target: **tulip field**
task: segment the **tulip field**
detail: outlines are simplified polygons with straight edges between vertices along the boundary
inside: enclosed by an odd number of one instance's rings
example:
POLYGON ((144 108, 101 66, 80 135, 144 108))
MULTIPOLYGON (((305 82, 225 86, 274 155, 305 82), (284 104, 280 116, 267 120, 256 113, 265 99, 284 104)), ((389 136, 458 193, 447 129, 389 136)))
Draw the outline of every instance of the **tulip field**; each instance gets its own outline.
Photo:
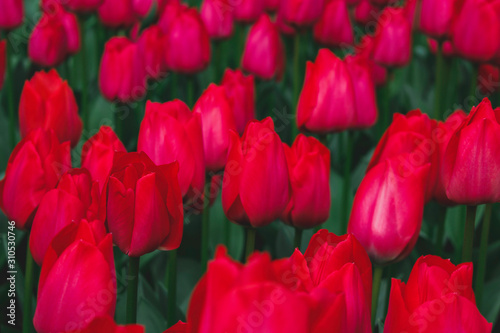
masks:
POLYGON ((500 0, 0 0, 0 295, 1 333, 455 333, 500 333, 500 25, 500 0))

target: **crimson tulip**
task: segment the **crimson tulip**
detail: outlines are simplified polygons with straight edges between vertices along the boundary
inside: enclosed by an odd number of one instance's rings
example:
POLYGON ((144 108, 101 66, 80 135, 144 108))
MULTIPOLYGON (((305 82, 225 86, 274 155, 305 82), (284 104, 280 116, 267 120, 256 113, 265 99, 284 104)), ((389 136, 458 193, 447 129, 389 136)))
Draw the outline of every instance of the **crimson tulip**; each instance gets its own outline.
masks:
POLYGON ((158 248, 169 250, 178 248, 182 239, 183 223, 183 212, 182 197, 178 180, 178 162, 156 166, 144 152, 136 153, 124 153, 116 152, 109 178, 103 193, 106 197, 107 226, 112 234, 114 243, 126 254, 132 257, 137 257, 153 251, 158 248))
POLYGON ((24 11, 23 0, 2 0, 2 9, 0 12, 0 29, 7 30, 13 29, 21 25, 23 21, 24 15, 24 11))
POLYGON ((66 50, 68 55, 72 55, 77 53, 80 49, 80 29, 76 14, 66 11, 63 6, 58 3, 51 0, 41 0, 41 7, 43 12, 49 14, 47 15, 56 19, 60 20, 64 28, 66 35, 66 50))
POLYGON ((428 333, 441 332, 490 333, 493 326, 482 316, 477 307, 472 287, 473 268, 471 263, 465 263, 455 266, 450 261, 430 254, 419 258, 413 267, 407 284, 392 278, 388 312, 384 327, 384 333, 403 332, 415 333, 419 332, 428 333))
POLYGON ((239 134, 242 135, 247 123, 256 118, 255 109, 255 87, 253 74, 246 76, 239 70, 226 69, 221 84, 225 89, 228 98, 233 107, 233 111, 237 129, 239 134))
POLYGON ((490 102, 486 97, 479 105, 473 108, 465 120, 453 134, 447 146, 442 163, 441 174, 447 197, 452 201, 458 204, 475 205, 487 203, 494 203, 500 201, 500 162, 497 157, 500 152, 500 125, 498 121, 500 117, 500 108, 493 110, 490 102))
POLYGON ((117 325, 113 319, 113 318, 108 315, 101 316, 96 316, 84 329, 78 332, 85 333, 145 333, 145 330, 144 326, 136 324, 121 325, 117 325))
POLYGON ((378 18, 380 10, 379 7, 375 6, 368 0, 361 0, 359 4, 355 7, 354 14, 354 20, 358 23, 366 26, 372 24, 376 22, 378 18))
POLYGON ((267 0, 238 0, 240 1, 230 3, 230 6, 233 6, 234 19, 239 22, 247 23, 251 23, 257 21, 264 11, 267 0))
POLYGON ((37 305, 33 321, 36 331, 41 333, 81 331, 98 316, 114 316, 116 301, 116 277, 113 254, 112 236, 106 232, 103 222, 99 221, 88 222, 82 219, 82 221, 68 225, 55 236, 48 249, 41 270, 38 289, 37 305))
POLYGON ((230 141, 229 136, 229 131, 232 130, 236 131, 236 124, 231 103, 226 94, 224 87, 210 84, 200 97, 193 108, 193 112, 200 115, 202 121, 203 135, 203 142, 206 170, 215 172, 223 169, 225 165, 230 141))
POLYGON ((275 12, 279 10, 281 0, 265 0, 265 9, 270 12, 275 12))
POLYGON ((324 222, 328 219, 330 208, 330 153, 329 149, 319 142, 317 139, 299 134, 295 140, 291 148, 287 145, 283 143, 287 160, 291 187, 291 198, 283 214, 282 219, 289 224, 299 228, 311 228, 324 222))
POLYGON ((0 182, 0 207, 8 219, 16 222, 16 227, 20 229, 28 229, 31 225, 34 212, 40 203, 45 193, 55 187, 61 175, 71 168, 70 146, 68 141, 61 144, 52 130, 45 131, 39 129, 31 132, 18 143, 11 154, 6 167, 5 176, 0 182))
POLYGON ((271 80, 274 76, 278 81, 282 78, 284 71, 285 56, 283 43, 277 26, 270 19, 267 15, 263 14, 255 24, 251 28, 247 37, 245 48, 242 60, 242 68, 262 79, 267 80, 271 80))
POLYGON ((164 35, 160 27, 156 25, 152 25, 143 30, 137 41, 138 51, 143 61, 143 65, 145 69, 147 77, 155 80, 159 80, 166 75, 167 71, 166 65, 164 59, 164 51, 163 47, 164 41, 164 35))
POLYGON ((477 79, 479 88, 482 94, 486 95, 490 95, 494 92, 499 90, 500 86, 500 69, 498 66, 487 64, 481 64, 479 67, 478 77, 477 79))
POLYGON ((138 151, 143 151, 158 165, 171 163, 175 161, 179 162, 179 172, 178 176, 181 193, 188 201, 203 193, 205 182, 205 164, 203 144, 203 137, 201 119, 201 115, 192 113, 186 104, 179 100, 175 100, 163 104, 147 101, 145 115, 140 127, 138 142, 138 151))
POLYGON ((326 2, 325 0, 281 0, 279 11, 278 15, 281 16, 284 21, 294 26, 301 27, 312 26, 315 22, 319 20, 326 2))
POLYGON ((31 80, 25 82, 21 96, 19 108, 19 119, 21 135, 23 138, 31 131, 38 128, 46 130, 53 129, 57 136, 60 142, 70 141, 72 147, 76 146, 80 138, 82 131, 82 122, 78 114, 78 107, 72 90, 69 86, 67 81, 63 81, 54 68, 48 72, 42 71, 35 73, 31 80))
POLYGON ((273 120, 269 117, 261 121, 253 121, 248 124, 241 139, 235 131, 230 131, 230 144, 223 181, 222 196, 223 209, 228 219, 239 224, 256 227, 264 226, 279 218, 289 202, 289 178, 286 158, 280 137, 274 130, 273 120))
POLYGON ((411 252, 419 236, 423 215, 427 182, 430 168, 430 164, 405 168, 401 161, 409 160, 409 153, 386 159, 368 170, 357 191, 354 200, 347 232, 354 234, 367 251, 374 262, 378 264, 384 264, 401 260, 411 252))
POLYGON ((229 0, 204 0, 201 6, 200 14, 208 33, 212 39, 228 39, 233 33, 234 24, 233 11, 229 0))
POLYGON ((124 27, 129 27, 147 15, 152 5, 152 0, 104 0, 98 9, 98 13, 99 19, 105 26, 113 28, 124 27))
POLYGON ((6 68, 7 64, 7 52, 6 48, 7 44, 6 45, 7 40, 0 40, 0 90, 2 89, 5 77, 6 68))
POLYGON ((123 144, 113 131, 113 129, 107 126, 101 126, 98 132, 84 143, 82 147, 81 158, 81 166, 89 171, 93 181, 96 181, 99 185, 99 191, 101 192, 106 182, 113 164, 114 152, 127 152, 123 144))
POLYGON ((354 33, 349 15, 347 4, 345 0, 331 0, 327 2, 319 20, 314 24, 314 36, 315 40, 322 44, 332 47, 337 47, 335 46, 344 47, 354 44, 354 33))
MULTIPOLYGON (((449 40, 445 40, 442 44, 442 50, 443 56, 448 57, 453 57, 456 53, 453 45, 451 41, 449 40)), ((428 42, 429 48, 433 54, 437 53, 438 42, 436 40, 428 38, 428 42)))
POLYGON ((47 250, 54 236, 66 226, 74 221, 78 221, 85 218, 91 221, 97 219, 99 215, 98 211, 99 207, 100 191, 97 183, 92 183, 91 176, 87 170, 83 169, 74 169, 62 175, 56 188, 47 192, 43 197, 34 216, 30 237, 30 249, 35 261, 41 266, 47 250))
POLYGON ((376 86, 381 86, 385 84, 387 80, 387 69, 373 61, 373 51, 375 43, 373 36, 366 35, 361 38, 359 43, 355 47, 355 54, 363 57, 367 60, 368 64, 371 69, 372 75, 373 80, 376 86))
POLYGON ((441 39, 448 36, 454 15, 454 8, 456 0, 446 0, 440 1, 426 0, 422 0, 420 12, 420 20, 419 27, 422 32, 434 38, 441 39))

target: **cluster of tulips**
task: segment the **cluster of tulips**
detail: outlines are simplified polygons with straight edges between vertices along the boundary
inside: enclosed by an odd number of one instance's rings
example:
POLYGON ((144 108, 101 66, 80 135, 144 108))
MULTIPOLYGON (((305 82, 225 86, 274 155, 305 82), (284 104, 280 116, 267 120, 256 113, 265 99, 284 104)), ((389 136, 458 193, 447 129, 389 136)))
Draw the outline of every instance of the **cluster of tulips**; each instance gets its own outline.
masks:
MULTIPOLYGON (((492 204, 500 202, 500 112, 486 96, 498 90, 500 74, 500 0, 203 0, 199 7, 176 0, 42 0, 39 4, 40 15, 33 23, 25 16, 23 0, 0 0, 0 30, 7 37, 0 41, 0 90, 8 101, 10 138, 13 147, 0 183, 0 209, 16 228, 28 235, 27 242, 22 331, 45 333, 142 333, 147 327, 137 323, 140 258, 159 250, 168 251, 164 333, 269 332, 305 333, 348 332, 492 332, 493 324, 477 309, 483 297, 492 204), (467 205, 461 263, 445 259, 442 247, 415 260, 406 283, 394 277, 388 286, 389 300, 381 311, 379 297, 384 268, 408 258, 420 238, 425 206, 430 202, 444 215, 448 206, 467 205), (433 115, 417 110, 395 114, 387 96, 396 69, 410 64, 417 33, 424 33, 437 64, 433 115), (204 273, 192 291, 186 315, 179 315, 177 297, 177 249, 185 245, 183 238, 187 217, 200 216, 200 269, 204 273), (472 62, 474 106, 446 113, 446 88, 451 59, 459 57, 472 62), (244 258, 230 258, 226 243, 209 252, 210 210, 217 206, 246 234, 244 258), (272 84, 281 89, 290 84, 293 121, 281 124, 256 109, 262 84, 272 84), (257 233, 278 220, 295 233, 294 250, 289 257, 275 259, 267 252, 255 251, 257 233), (18 100, 14 101, 12 65, 19 27, 27 21, 32 25, 27 42, 27 57, 36 70, 25 82, 18 100), (356 135, 363 131, 377 143, 353 199, 352 160, 356 135), (114 123, 91 130, 89 101, 93 84, 101 96, 116 106, 114 123), (89 74, 88 23, 95 16, 99 29, 93 39, 100 63, 93 83, 89 74), (341 190, 341 202, 340 237, 325 228, 332 211, 332 192, 341 190), (472 266, 477 206, 485 205, 483 232, 477 266, 472 266), (66 65, 80 56, 79 88, 65 80, 66 65), (120 283, 127 287, 125 324, 116 315, 120 283), (330 185, 335 154, 344 168, 343 184, 330 185), (197 78, 212 65, 215 69, 210 84, 197 90, 197 78), (307 61, 301 44, 315 42, 315 61, 307 61), (137 117, 137 133, 125 134, 125 119, 137 117), (121 282, 118 274, 123 257, 128 257, 128 277, 121 282), (239 59, 226 59, 220 55, 229 42, 239 59), (294 45, 293 64, 287 63, 287 42, 294 45), (151 94, 168 86, 160 101, 151 94), (339 152, 332 150, 333 135, 338 136, 339 152)), ((445 223, 443 216, 435 216, 435 226, 442 231, 445 223)), ((443 246, 443 232, 438 232, 437 247, 443 246)), ((163 276, 153 278, 163 284, 163 276)))

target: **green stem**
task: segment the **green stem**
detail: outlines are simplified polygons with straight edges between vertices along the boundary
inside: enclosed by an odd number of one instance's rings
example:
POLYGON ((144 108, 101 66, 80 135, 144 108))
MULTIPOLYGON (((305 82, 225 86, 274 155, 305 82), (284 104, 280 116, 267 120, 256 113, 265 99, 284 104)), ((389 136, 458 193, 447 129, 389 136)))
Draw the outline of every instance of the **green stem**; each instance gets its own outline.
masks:
POLYGON ((80 17, 79 24, 80 22, 81 39, 81 43, 80 58, 82 70, 82 92, 81 103, 82 109, 81 113, 84 127, 88 128, 89 124, 88 103, 88 73, 87 54, 85 36, 85 19, 80 17))
POLYGON ((437 236, 436 238, 437 252, 439 255, 443 255, 444 249, 443 250, 444 242, 445 223, 446 221, 447 207, 439 205, 439 210, 437 216, 438 222, 437 220, 438 225, 437 236))
POLYGON ((249 259, 248 258, 254 251, 255 247, 256 229, 252 227, 248 227, 247 229, 246 227, 246 250, 245 255, 246 253, 245 259, 249 259))
MULTIPOLYGON (((479 64, 475 63, 472 63, 473 68, 471 81, 470 92, 470 96, 474 98, 478 98, 480 97, 477 93, 477 85, 479 69, 479 64)), ((477 104, 478 103, 481 101, 477 100, 477 104)))
POLYGON ((125 139, 122 137, 123 133, 124 123, 124 119, 121 119, 123 111, 126 106, 124 103, 118 102, 115 105, 114 115, 115 121, 115 132, 118 137, 123 141, 125 139))
POLYGON ((25 281, 24 299, 23 308, 23 328, 22 332, 25 333, 31 332, 32 324, 32 298, 33 294, 34 274, 34 261, 30 249, 29 244, 29 240, 28 238, 26 253, 25 281))
MULTIPOLYGON (((171 88, 170 90, 171 100, 177 99, 182 97, 179 96, 179 86, 178 82, 179 80, 179 76, 177 73, 173 72, 172 72, 169 74, 171 78, 171 88)), ((167 96, 169 95, 168 93, 167 96)))
POLYGON ((492 212, 492 204, 488 204, 485 206, 485 210, 483 223, 481 236, 480 251, 479 259, 476 278, 475 289, 476 301, 479 306, 481 305, 485 277, 487 260, 487 253, 489 232, 492 212))
POLYGON ((444 74, 444 65, 443 46, 443 42, 439 41, 438 44, 436 56, 436 81, 434 101, 434 115, 435 119, 441 119, 443 111, 442 101, 444 96, 443 95, 445 91, 446 85, 444 74))
POLYGON ((169 255, 167 271, 167 282, 168 298, 167 303, 168 301, 167 308, 167 322, 169 326, 174 325, 177 320, 176 317, 176 302, 177 280, 177 250, 169 250, 169 255))
POLYGON ((462 262, 472 262, 473 241, 474 235, 475 221, 477 206, 467 206, 466 216, 466 220, 464 232, 463 250, 462 255, 462 262))
MULTIPOLYGON (((294 40, 294 48, 293 71, 293 79, 292 77, 293 85, 293 106, 296 110, 298 106, 298 103, 300 91, 300 81, 301 83, 300 74, 300 33, 296 33, 294 40)), ((300 133, 295 122, 291 122, 292 129, 291 134, 292 136, 290 141, 293 142, 295 137, 300 133)))
POLYGON ((201 266, 202 272, 205 272, 207 267, 209 247, 209 230, 210 208, 209 204, 210 198, 209 199, 210 193, 210 177, 207 177, 207 180, 205 186, 204 200, 203 205, 202 223, 201 238, 202 236, 201 243, 201 266))
POLYGON ((375 322, 377 311, 378 300, 380 291, 380 287, 383 273, 383 267, 379 266, 375 266, 373 281, 372 300, 372 327, 375 323, 375 322))
POLYGON ((138 289, 139 271, 140 257, 129 257, 128 278, 127 292, 126 315, 126 324, 135 324, 137 320, 137 311, 138 289))
POLYGON ((344 179, 342 201, 342 214, 341 219, 342 227, 342 231, 344 234, 347 230, 348 221, 349 219, 350 208, 351 175, 352 158, 353 150, 353 139, 352 135, 348 130, 343 133, 344 137, 344 148, 343 146, 345 152, 344 157, 344 179))
POLYGON ((6 58, 7 80, 8 90, 7 97, 9 113, 9 127, 10 141, 12 149, 15 147, 16 143, 16 133, 15 135, 16 129, 15 118, 14 95, 14 77, 12 73, 12 61, 11 56, 12 58, 9 40, 7 38, 6 47, 6 58))
POLYGON ((303 229, 302 229, 295 227, 294 245, 294 249, 297 248, 300 250, 300 247, 302 240, 303 229))
POLYGON ((190 108, 193 108, 194 106, 194 94, 195 76, 193 75, 189 75, 187 78, 187 100, 186 102, 190 108))
POLYGON ((378 102, 379 106, 379 112, 381 120, 378 125, 379 131, 379 137, 381 137, 390 124, 392 119, 392 112, 390 112, 390 85, 392 74, 391 70, 388 67, 387 72, 387 82, 383 86, 379 88, 379 92, 378 96, 379 100, 378 102))
POLYGON ((228 249, 229 249, 231 241, 230 234, 231 236, 231 223, 227 217, 225 215, 224 217, 224 243, 228 249))

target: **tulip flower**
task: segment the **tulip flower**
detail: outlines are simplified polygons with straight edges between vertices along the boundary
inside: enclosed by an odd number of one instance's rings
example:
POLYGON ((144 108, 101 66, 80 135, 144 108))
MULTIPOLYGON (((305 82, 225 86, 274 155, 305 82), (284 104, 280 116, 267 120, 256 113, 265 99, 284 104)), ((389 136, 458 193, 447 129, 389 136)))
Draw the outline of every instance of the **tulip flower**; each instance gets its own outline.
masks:
POLYGON ((67 81, 63 81, 56 71, 53 69, 48 72, 42 71, 36 73, 31 80, 25 82, 21 97, 19 108, 19 119, 21 135, 23 138, 31 131, 35 129, 41 128, 45 130, 53 129, 57 136, 60 142, 70 141, 72 147, 76 146, 80 138, 82 131, 82 122, 78 114, 78 107, 72 90, 69 86, 67 81))
POLYGON ((340 47, 345 47, 354 44, 354 34, 348 11, 346 0, 330 0, 326 5, 319 19, 314 26, 314 36, 315 40, 322 44, 333 47, 339 46, 340 47))
POLYGON ((237 129, 239 134, 242 135, 247 123, 256 118, 255 109, 255 89, 254 78, 252 75, 246 76, 239 70, 226 69, 221 84, 225 89, 228 98, 232 106, 237 129))
POLYGON ((330 153, 329 149, 319 142, 317 139, 299 134, 291 148, 287 145, 283 143, 287 159, 291 188, 291 197, 286 209, 283 213, 282 219, 289 224, 299 228, 311 228, 324 222, 328 219, 330 208, 330 153))
POLYGON ((375 44, 373 36, 366 35, 361 38, 359 43, 355 47, 355 54, 364 57, 367 61, 371 69, 373 81, 376 86, 380 86, 384 85, 387 81, 387 76, 388 76, 386 68, 378 64, 372 59, 374 46, 375 44))
POLYGON ((99 19, 105 26, 113 28, 124 27, 129 27, 147 15, 152 5, 152 0, 110 0, 104 0, 98 9, 98 13, 99 19))
POLYGON ((275 12, 279 10, 281 0, 265 0, 265 9, 269 12, 275 12))
POLYGON ((447 146, 442 163, 441 174, 447 197, 452 201, 458 204, 475 205, 487 203, 494 203, 500 201, 500 162, 497 157, 500 152, 500 125, 498 121, 500 113, 500 109, 493 110, 490 102, 486 97, 478 106, 474 107, 460 126, 453 134, 447 146))
POLYGON ((164 23, 160 24, 165 35, 165 43, 164 48, 169 51, 164 53, 166 65, 172 71, 189 74, 200 72, 208 66, 211 56, 210 41, 210 37, 200 16, 195 8, 190 8, 184 5, 170 5, 164 12, 161 19, 164 23))
POLYGON ((28 229, 31 225, 34 212, 40 203, 45 193, 55 187, 61 175, 71 168, 70 146, 68 142, 61 144, 52 130, 46 132, 40 129, 31 132, 16 145, 8 161, 4 177, 0 182, 0 207, 8 219, 16 222, 16 227, 20 229, 28 229))
POLYGON ((228 0, 204 0, 201 6, 200 14, 208 33, 212 39, 228 39, 233 33, 234 20, 233 15, 233 11, 231 4, 228 0))
POLYGON ((145 333, 145 329, 144 326, 135 324, 121 325, 117 325, 113 319, 113 318, 108 315, 101 316, 96 316, 80 333, 145 333))
POLYGON ((7 52, 6 48, 7 44, 6 45, 7 40, 0 40, 0 90, 2 89, 5 77, 7 62, 7 52))
POLYGON ((159 80, 166 75, 167 71, 166 65, 164 59, 164 51, 163 47, 164 41, 164 36, 160 27, 156 25, 153 25, 143 30, 137 41, 138 51, 143 61, 143 65, 146 72, 147 77, 155 80, 159 80))
POLYGON ((301 27, 305 27, 313 25, 317 21, 319 20, 326 2, 325 0, 282 0, 280 4, 278 16, 279 14, 285 22, 294 26, 301 27))
MULTIPOLYGON (((445 40, 442 44, 442 48, 443 56, 448 57, 453 57, 456 53, 453 45, 451 41, 449 40, 445 40)), ((438 43, 436 40, 432 39, 428 39, 428 43, 430 51, 434 54, 438 53, 437 52, 438 43)))
POLYGON ((274 76, 278 81, 282 78, 284 71, 285 56, 283 43, 280 36, 279 31, 275 23, 272 22, 267 15, 263 14, 255 24, 251 28, 248 35, 242 60, 242 68, 262 79, 267 80, 271 80, 274 76))
POLYGON ((236 124, 231 103, 226 94, 225 88, 214 84, 210 84, 200 97, 193 108, 193 112, 200 115, 202 121, 204 154, 205 158, 205 164, 208 171, 218 171, 223 169, 225 165, 230 141, 229 134, 230 130, 236 131, 236 124))
POLYGON ((357 191, 354 200, 347 232, 354 234, 367 251, 373 261, 378 264, 384 264, 401 260, 411 252, 419 236, 423 215, 423 211, 425 200, 425 190, 428 179, 430 164, 419 166, 406 167, 402 161, 409 161, 409 154, 387 159, 368 170, 357 191))
POLYGON ((164 104, 147 102, 145 114, 140 127, 138 142, 138 151, 143 151, 158 165, 171 163, 175 161, 179 162, 179 172, 178 176, 181 193, 186 199, 193 199, 203 193, 205 181, 205 165, 203 145, 203 138, 201 120, 201 115, 191 113, 187 105, 178 99, 164 104))
POLYGON ((178 248, 182 239, 183 221, 183 215, 182 198, 178 180, 178 162, 157 166, 151 160, 143 151, 139 153, 116 153, 108 182, 103 193, 106 197, 107 225, 113 236, 114 243, 126 254, 131 257, 138 257, 153 251, 158 248, 169 250, 178 248))
POLYGON ((83 220, 77 223, 72 223, 58 233, 51 243, 42 265, 38 288, 37 306, 33 321, 36 331, 41 333, 58 332, 69 332, 80 331, 97 317, 104 316, 114 317, 116 301, 116 276, 114 263, 112 238, 111 234, 107 234, 103 223, 99 221, 88 222, 83 220))
POLYGON ((397 8, 387 7, 380 15, 388 19, 379 19, 376 29, 374 40, 373 59, 378 63, 386 67, 400 67, 405 65, 410 61, 412 46, 412 28, 411 24, 405 16, 405 12, 403 8, 397 8))
POLYGON ((388 311, 384 326, 384 333, 403 332, 444 332, 489 333, 492 329, 492 325, 481 314, 476 305, 472 285, 472 275, 473 271, 471 263, 465 263, 455 266, 449 261, 433 255, 427 255, 418 259, 413 268, 407 284, 396 279, 392 279, 388 311))
POLYGON ((24 15, 24 11, 23 0, 2 0, 2 9, 0 12, 0 29, 5 30, 10 30, 15 28, 21 25, 23 21, 24 15))
POLYGON ((422 32, 431 37, 439 39, 445 38, 449 34, 454 14, 455 0, 446 0, 440 1, 426 0, 422 0, 420 12, 420 20, 419 27, 422 32))
POLYGON ((78 21, 76 16, 74 13, 68 12, 58 3, 51 0, 42 0, 41 5, 43 12, 47 14, 49 17, 53 17, 54 20, 60 20, 63 26, 64 30, 66 34, 66 47, 67 55, 72 55, 77 53, 80 49, 80 29, 78 21))
POLYGON ((478 81, 478 86, 482 94, 486 95, 490 95, 495 92, 499 90, 500 82, 500 67, 488 64, 482 64, 479 66, 478 81))
POLYGON ((368 0, 361 0, 359 4, 355 7, 354 14, 354 20, 358 23, 365 26, 376 22, 380 11, 379 7, 375 6, 368 0))
POLYGON ((230 3, 230 7, 234 7, 233 11, 235 21, 246 23, 251 23, 257 21, 264 11, 266 4, 266 0, 238 0, 240 1, 230 3))
POLYGON ((163 332, 164 333, 186 333, 190 332, 187 330, 190 328, 188 324, 180 321, 173 326, 163 332))
POLYGON ((279 218, 289 202, 289 178, 286 158, 280 137, 274 130, 274 122, 268 117, 261 121, 249 122, 241 140, 235 131, 230 131, 230 142, 223 182, 222 197, 223 208, 228 219, 239 224, 256 227, 264 226, 279 218))
POLYGON ((47 250, 54 236, 66 226, 74 221, 78 221, 85 218, 91 221, 97 219, 99 214, 99 207, 100 191, 97 183, 92 183, 91 176, 87 170, 83 169, 73 169, 62 176, 56 188, 47 192, 43 197, 37 210, 33 222, 30 237, 30 249, 35 261, 41 266, 47 250))
POLYGON ((57 1, 61 4, 63 5, 69 10, 76 12, 82 13, 86 13, 95 11, 102 5, 104 0, 55 0, 57 1))

